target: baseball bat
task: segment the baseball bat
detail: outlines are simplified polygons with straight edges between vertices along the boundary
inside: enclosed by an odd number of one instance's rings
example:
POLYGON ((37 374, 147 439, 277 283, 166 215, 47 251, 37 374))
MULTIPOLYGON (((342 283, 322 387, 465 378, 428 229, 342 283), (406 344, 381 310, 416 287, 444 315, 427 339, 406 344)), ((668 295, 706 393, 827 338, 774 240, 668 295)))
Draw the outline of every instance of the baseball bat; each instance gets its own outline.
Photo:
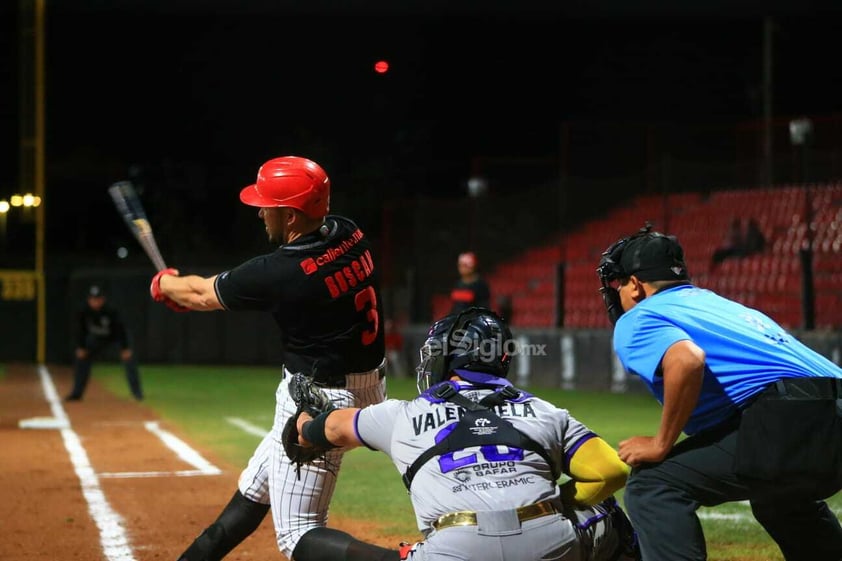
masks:
POLYGON ((120 181, 111 185, 108 190, 111 197, 118 211, 130 230, 158 271, 162 270, 167 268, 156 242, 151 226, 148 221, 139 197, 131 181, 120 181))

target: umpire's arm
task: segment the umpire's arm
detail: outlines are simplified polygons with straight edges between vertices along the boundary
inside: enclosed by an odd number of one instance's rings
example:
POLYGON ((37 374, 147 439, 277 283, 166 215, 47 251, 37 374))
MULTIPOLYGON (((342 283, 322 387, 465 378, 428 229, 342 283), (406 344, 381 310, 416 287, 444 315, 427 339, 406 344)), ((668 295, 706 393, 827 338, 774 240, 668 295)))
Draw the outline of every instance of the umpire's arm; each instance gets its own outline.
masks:
POLYGON ((665 353, 661 362, 664 390, 663 406, 660 425, 656 436, 635 436, 619 443, 619 457, 631 466, 652 462, 660 462, 666 457, 679 437, 697 404, 703 382, 706 355, 703 350, 690 340, 681 340, 671 345, 665 353))
POLYGON ((662 367, 664 382, 664 401, 661 422, 655 441, 662 450, 665 457, 677 440, 696 406, 700 395, 703 381, 706 355, 703 350, 690 340, 675 342, 666 352, 662 360, 662 367))

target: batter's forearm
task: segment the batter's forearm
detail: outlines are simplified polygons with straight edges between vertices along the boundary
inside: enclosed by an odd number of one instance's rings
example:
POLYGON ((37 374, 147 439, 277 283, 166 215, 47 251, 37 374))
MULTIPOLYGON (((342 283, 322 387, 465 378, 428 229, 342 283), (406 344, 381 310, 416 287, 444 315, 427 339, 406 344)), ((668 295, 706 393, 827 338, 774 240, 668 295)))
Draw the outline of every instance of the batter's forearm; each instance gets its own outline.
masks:
POLYGON ((195 311, 209 311, 223 309, 215 293, 214 284, 216 276, 205 278, 195 275, 179 276, 165 275, 160 278, 161 292, 167 297, 181 305, 195 311))

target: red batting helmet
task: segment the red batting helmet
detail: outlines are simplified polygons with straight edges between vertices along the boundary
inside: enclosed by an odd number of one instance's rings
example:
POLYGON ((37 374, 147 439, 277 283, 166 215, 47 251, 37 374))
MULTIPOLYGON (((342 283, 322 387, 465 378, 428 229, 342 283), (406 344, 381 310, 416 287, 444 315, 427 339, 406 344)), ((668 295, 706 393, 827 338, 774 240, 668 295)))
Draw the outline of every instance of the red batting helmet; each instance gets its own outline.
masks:
POLYGON ((240 194, 240 200, 247 205, 259 207, 291 207, 299 210, 310 218, 317 219, 325 216, 329 212, 330 181, 326 173, 317 163, 305 158, 294 156, 286 156, 269 160, 260 167, 255 184, 245 187, 240 194))

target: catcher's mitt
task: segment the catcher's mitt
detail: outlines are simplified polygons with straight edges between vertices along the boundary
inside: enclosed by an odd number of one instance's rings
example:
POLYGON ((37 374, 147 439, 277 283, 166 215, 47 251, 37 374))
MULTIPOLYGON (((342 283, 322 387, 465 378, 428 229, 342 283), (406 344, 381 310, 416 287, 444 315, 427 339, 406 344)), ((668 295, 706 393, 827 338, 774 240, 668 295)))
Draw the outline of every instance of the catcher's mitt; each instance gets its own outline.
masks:
POLYGON ((299 433, 296 424, 301 413, 305 412, 313 418, 321 413, 333 409, 334 407, 329 397, 319 388, 314 386, 312 378, 300 373, 293 373, 288 386, 291 397, 297 406, 297 410, 287 421, 282 432, 282 444, 287 455, 299 471, 302 464, 309 463, 325 458, 326 449, 313 446, 309 447, 303 447, 298 443, 299 433))

